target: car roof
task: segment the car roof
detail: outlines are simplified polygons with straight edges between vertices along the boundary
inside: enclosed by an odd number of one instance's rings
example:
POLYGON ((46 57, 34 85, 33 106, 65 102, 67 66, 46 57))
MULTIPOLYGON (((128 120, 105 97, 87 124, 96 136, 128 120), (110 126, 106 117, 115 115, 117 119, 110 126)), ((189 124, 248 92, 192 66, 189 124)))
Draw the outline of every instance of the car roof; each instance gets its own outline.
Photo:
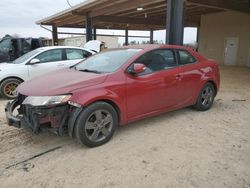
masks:
POLYGON ((66 46, 49 46, 45 47, 42 47, 38 49, 45 51, 43 50, 57 49, 65 49, 63 48, 77 49, 87 50, 87 51, 91 52, 91 50, 84 48, 80 47, 66 46))
POLYGON ((153 49, 164 48, 179 49, 188 49, 188 47, 175 45, 171 45, 159 44, 147 44, 143 45, 132 45, 121 47, 121 49, 139 49, 148 50, 152 49, 153 51, 153 49))

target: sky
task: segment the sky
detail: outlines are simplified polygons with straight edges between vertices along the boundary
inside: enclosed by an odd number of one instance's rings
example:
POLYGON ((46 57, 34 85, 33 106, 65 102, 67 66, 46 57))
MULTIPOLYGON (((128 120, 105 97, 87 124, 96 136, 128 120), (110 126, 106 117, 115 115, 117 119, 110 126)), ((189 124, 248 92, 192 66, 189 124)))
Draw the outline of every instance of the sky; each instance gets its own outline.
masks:
MULTIPOLYGON (((35 24, 35 22, 39 20, 52 15, 60 11, 70 8, 66 0, 0 0, 0 38, 8 34, 12 35, 17 34, 22 37, 47 37, 51 38, 51 33, 48 31, 35 24)), ((193 43, 196 39, 196 28, 185 28, 184 37, 184 43, 193 43)), ((154 34, 154 40, 165 41, 165 31, 155 31, 154 34)), ((110 31, 98 30, 97 34, 98 33, 109 34, 124 34, 124 31, 110 31)), ((143 35, 148 36, 149 32, 134 31, 130 31, 130 35, 143 35)), ((58 31, 84 32, 80 29, 79 29, 61 29, 58 31)), ((70 5, 75 5, 80 3, 85 0, 69 0, 70 5)), ((136 40, 140 41, 147 39, 130 38, 129 41, 136 40)), ((119 42, 121 43, 125 40, 120 37, 119 42)), ((65 37, 64 35, 60 37, 65 37)))

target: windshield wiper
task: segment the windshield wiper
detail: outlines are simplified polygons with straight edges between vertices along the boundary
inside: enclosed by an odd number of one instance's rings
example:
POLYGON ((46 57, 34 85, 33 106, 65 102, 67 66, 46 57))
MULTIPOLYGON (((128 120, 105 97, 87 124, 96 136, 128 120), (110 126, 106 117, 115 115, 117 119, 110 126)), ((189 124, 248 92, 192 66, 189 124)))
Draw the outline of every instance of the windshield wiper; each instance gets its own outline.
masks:
POLYGON ((84 70, 77 70, 83 72, 88 72, 92 73, 101 74, 101 72, 94 70, 86 69, 82 69, 84 70))

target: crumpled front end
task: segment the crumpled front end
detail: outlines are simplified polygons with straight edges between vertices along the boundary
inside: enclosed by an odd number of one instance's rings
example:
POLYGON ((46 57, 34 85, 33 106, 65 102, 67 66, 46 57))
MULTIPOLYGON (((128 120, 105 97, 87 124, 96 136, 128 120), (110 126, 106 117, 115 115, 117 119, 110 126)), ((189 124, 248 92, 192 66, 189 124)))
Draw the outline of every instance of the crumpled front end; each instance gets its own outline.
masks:
POLYGON ((62 136, 64 132, 67 131, 68 126, 68 122, 72 111, 73 111, 73 107, 72 107, 66 103, 58 105, 44 106, 34 106, 27 104, 22 104, 26 96, 19 94, 18 98, 13 101, 8 103, 5 109, 6 114, 6 118, 9 125, 19 128, 25 128, 31 131, 37 135, 41 130, 46 129, 62 136), (15 110, 17 111, 17 115, 13 115, 16 113, 15 110))

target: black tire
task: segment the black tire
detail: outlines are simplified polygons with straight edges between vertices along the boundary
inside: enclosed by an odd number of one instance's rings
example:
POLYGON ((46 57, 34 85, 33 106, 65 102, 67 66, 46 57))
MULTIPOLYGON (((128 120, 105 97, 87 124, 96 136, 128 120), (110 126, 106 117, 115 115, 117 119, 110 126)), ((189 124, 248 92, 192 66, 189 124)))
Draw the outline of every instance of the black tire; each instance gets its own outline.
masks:
POLYGON ((215 89, 212 83, 207 83, 202 89, 200 92, 199 96, 195 105, 194 106, 197 110, 202 111, 206 111, 210 109, 212 107, 214 100, 216 94, 215 89))
POLYGON ((75 135, 78 142, 87 146, 88 147, 94 147, 102 145, 109 141, 113 135, 118 126, 118 115, 116 111, 113 107, 113 106, 105 102, 97 102, 84 109, 83 111, 79 116, 79 117, 76 122, 75 127, 75 135), (107 124, 108 120, 111 122, 107 124), (99 119, 96 117, 99 116, 99 119), (102 120, 102 123, 99 121, 102 120), (106 125, 103 124, 107 123, 106 125))
POLYGON ((15 99, 17 97, 15 93, 14 92, 17 86, 21 83, 23 82, 19 79, 14 78, 10 78, 5 80, 1 83, 0 88, 1 96, 7 99, 15 99))

